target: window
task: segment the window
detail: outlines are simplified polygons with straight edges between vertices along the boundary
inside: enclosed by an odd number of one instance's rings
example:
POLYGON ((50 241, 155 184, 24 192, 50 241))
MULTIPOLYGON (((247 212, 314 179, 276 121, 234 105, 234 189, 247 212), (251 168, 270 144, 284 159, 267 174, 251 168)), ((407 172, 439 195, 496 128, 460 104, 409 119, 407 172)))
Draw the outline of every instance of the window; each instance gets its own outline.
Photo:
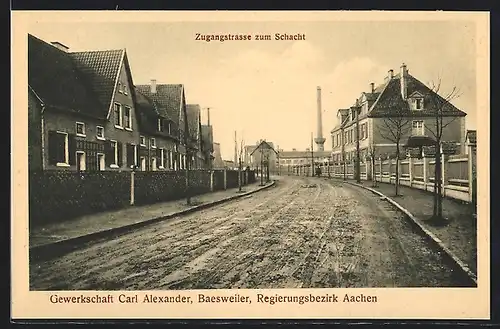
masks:
POLYGON ((128 89, 126 84, 123 84, 123 93, 126 95, 128 95, 128 89))
POLYGON ((123 86, 121 82, 118 82, 118 91, 121 93, 123 93, 123 86))
POLYGON ((162 132, 163 130, 163 120, 162 118, 158 118, 158 128, 157 126, 158 131, 162 132))
POLYGON ((114 121, 115 127, 119 128, 123 128, 122 123, 122 109, 120 104, 116 103, 115 102, 114 113, 114 121))
POLYGON ((146 146, 146 140, 144 136, 140 136, 140 145, 142 146, 146 146))
POLYGON ((81 122, 76 122, 76 135, 79 136, 84 137, 86 136, 85 131, 85 124, 81 122))
POLYGON ((125 128, 128 130, 132 130, 132 124, 131 120, 132 120, 131 112, 131 108, 129 107, 125 107, 124 116, 124 120, 125 128))
POLYGON ((167 124, 168 133, 171 134, 171 124, 169 121, 167 124))
POLYGON ((424 134, 424 125, 423 120, 414 120, 416 121, 412 121, 412 135, 417 136, 425 135, 424 134))
POLYGON ((417 98, 416 100, 415 98, 415 108, 416 110, 420 110, 422 109, 423 101, 421 98, 417 98))
POLYGON ((111 164, 111 166, 118 166, 118 145, 116 141, 111 141, 111 153, 113 156, 113 161, 111 164))
POLYGON ((101 126, 96 126, 96 135, 97 139, 104 140, 104 128, 101 126))
POLYGON ((172 150, 169 150, 168 153, 169 169, 173 169, 173 154, 172 150))
POLYGON ((156 148, 156 142, 155 138, 151 138, 150 142, 151 146, 151 148, 156 148))
POLYGON ((156 166, 157 160, 156 162, 156 157, 152 157, 151 160, 151 169, 152 171, 156 171, 157 169, 157 164, 156 166))

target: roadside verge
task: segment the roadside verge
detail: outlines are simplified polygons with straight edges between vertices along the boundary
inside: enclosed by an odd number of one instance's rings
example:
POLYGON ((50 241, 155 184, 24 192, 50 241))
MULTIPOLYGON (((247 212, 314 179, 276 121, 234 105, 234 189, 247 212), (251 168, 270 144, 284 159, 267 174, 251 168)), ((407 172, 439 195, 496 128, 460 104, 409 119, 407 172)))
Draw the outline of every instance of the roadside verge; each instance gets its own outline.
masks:
POLYGON ((162 216, 147 219, 143 221, 85 234, 57 241, 30 247, 29 252, 30 261, 36 261, 53 258, 70 251, 76 249, 81 245, 92 241, 96 241, 120 235, 142 227, 177 217, 189 214, 198 211, 213 207, 227 202, 242 198, 269 188, 275 185, 275 180, 268 184, 247 192, 241 193, 220 199, 192 206, 188 208, 179 211, 175 211, 162 216))
POLYGON ((359 184, 352 182, 346 181, 342 181, 353 186, 359 187, 367 190, 377 195, 382 199, 385 200, 405 214, 426 237, 441 251, 473 282, 477 287, 477 275, 472 271, 468 265, 464 262, 444 244, 442 240, 439 238, 422 224, 422 222, 407 209, 388 196, 372 188, 359 184))

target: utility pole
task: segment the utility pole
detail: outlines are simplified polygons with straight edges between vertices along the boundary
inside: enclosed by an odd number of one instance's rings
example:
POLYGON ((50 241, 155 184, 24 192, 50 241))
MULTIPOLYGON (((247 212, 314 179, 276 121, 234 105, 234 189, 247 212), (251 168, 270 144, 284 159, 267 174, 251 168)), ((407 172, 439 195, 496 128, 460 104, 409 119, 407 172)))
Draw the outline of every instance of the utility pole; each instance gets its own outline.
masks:
POLYGON ((209 131, 209 136, 210 144, 208 158, 209 156, 209 170, 212 170, 213 165, 212 163, 213 145, 213 133, 210 122, 210 107, 206 107, 205 109, 207 110, 207 124, 209 131))
POLYGON ((280 174, 280 170, 281 166, 280 161, 280 152, 279 145, 277 145, 277 156, 278 169, 277 171, 279 177, 280 174))
POLYGON ((186 201, 187 205, 191 205, 190 186, 189 181, 190 177, 190 163, 191 155, 190 157, 189 136, 189 129, 187 117, 185 109, 184 110, 184 115, 185 113, 184 122, 184 142, 186 150, 185 173, 185 181, 186 197, 186 201))
POLYGON ((355 110, 356 114, 356 179, 357 183, 361 183, 360 164, 360 147, 359 128, 359 117, 360 113, 359 109, 360 109, 358 102, 358 100, 356 100, 355 110))
POLYGON ((315 176, 314 175, 314 159, 313 142, 313 134, 311 131, 311 177, 315 176))

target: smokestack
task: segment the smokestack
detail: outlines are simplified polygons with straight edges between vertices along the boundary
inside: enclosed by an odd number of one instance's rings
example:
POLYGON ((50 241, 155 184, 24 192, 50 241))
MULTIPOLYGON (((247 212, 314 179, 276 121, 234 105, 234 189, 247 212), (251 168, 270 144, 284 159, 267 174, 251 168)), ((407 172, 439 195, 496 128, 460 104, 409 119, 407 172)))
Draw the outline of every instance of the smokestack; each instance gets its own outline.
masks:
POLYGON ((324 144, 326 140, 323 136, 322 133, 322 114, 321 93, 321 88, 319 85, 317 88, 317 138, 315 139, 316 145, 317 143, 317 148, 320 152, 324 150, 324 144))
POLYGON ((371 93, 374 93, 375 89, 373 81, 371 84, 370 82, 370 87, 371 93))
POLYGON ((157 90, 156 79, 151 79, 150 90, 151 93, 154 94, 155 94, 157 90))
POLYGON ((57 41, 55 41, 51 42, 52 45, 62 51, 67 52, 68 52, 69 49, 70 48, 65 45, 57 41))
POLYGON ((406 64, 402 63, 401 68, 400 78, 401 90, 401 95, 404 100, 408 99, 407 98, 407 83, 406 79, 407 79, 408 72, 406 64))

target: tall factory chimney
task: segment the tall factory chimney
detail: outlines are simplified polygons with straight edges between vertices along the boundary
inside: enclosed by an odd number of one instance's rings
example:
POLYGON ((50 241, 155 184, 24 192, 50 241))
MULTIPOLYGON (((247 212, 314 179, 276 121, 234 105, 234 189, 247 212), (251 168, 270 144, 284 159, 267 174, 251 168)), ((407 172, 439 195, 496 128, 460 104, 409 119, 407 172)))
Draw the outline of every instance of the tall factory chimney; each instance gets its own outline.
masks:
POLYGON ((320 151, 324 151, 324 144, 326 140, 323 136, 322 131, 322 116, 321 95, 321 88, 319 85, 317 88, 317 135, 315 139, 314 140, 317 145, 317 150, 320 151))

